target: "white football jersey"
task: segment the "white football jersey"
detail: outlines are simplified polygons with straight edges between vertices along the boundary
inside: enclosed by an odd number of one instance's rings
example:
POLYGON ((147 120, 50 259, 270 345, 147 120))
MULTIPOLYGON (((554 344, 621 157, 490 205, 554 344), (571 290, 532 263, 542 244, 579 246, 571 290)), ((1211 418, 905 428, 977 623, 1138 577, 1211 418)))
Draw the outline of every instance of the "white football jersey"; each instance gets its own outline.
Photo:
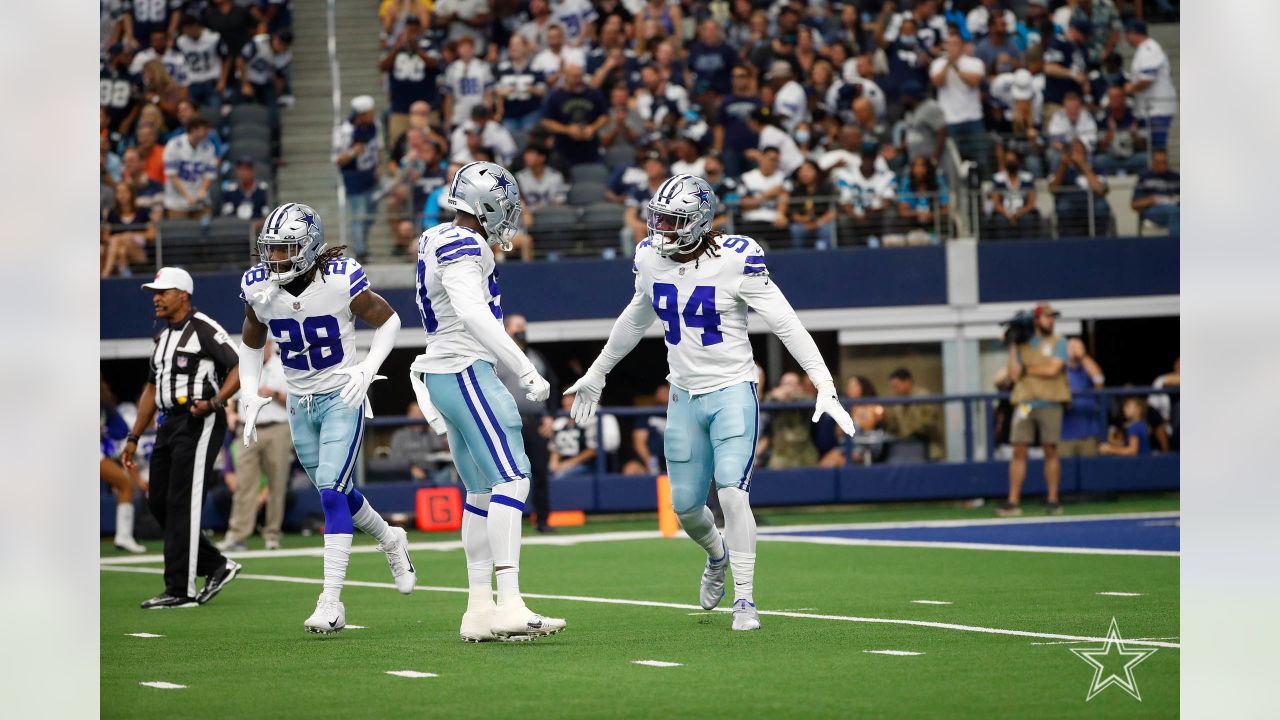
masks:
POLYGON ((325 393, 341 389, 349 378, 335 372, 355 365, 358 361, 355 339, 355 317, 350 307, 352 299, 371 287, 363 269, 354 258, 341 257, 330 261, 298 297, 269 280, 264 264, 255 265, 244 274, 241 285, 241 299, 252 307, 258 319, 267 325, 279 351, 289 394, 299 396, 325 393))
POLYGON ((441 277, 443 269, 456 263, 470 262, 479 264, 482 277, 481 295, 497 320, 502 318, 497 268, 488 240, 475 231, 443 222, 425 231, 419 239, 416 269, 416 300, 427 337, 425 353, 420 364, 423 371, 433 373, 457 373, 481 359, 496 364, 495 355, 467 330, 458 312, 454 309, 441 277))
POLYGON ((667 379, 672 385, 696 394, 708 393, 743 382, 756 382, 757 374, 747 330, 748 291, 744 293, 744 282, 769 283, 763 250, 757 242, 745 236, 730 235, 718 238, 718 257, 705 252, 698 260, 681 264, 657 254, 647 238, 639 244, 635 256, 636 289, 647 297, 663 327, 670 371, 667 379))

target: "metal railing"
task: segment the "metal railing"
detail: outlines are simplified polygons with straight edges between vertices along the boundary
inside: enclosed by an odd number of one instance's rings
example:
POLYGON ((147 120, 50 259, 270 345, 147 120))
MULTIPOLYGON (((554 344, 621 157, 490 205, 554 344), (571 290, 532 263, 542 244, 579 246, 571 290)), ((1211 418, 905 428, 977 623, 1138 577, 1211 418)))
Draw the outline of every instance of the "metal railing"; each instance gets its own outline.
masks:
MULTIPOLYGON (((960 394, 900 397, 841 398, 846 409, 880 406, 935 405, 943 407, 960 406, 959 421, 963 430, 963 462, 986 461, 996 459, 996 423, 998 405, 1011 399, 1009 393, 969 393, 960 394)), ((1112 401, 1132 397, 1146 398, 1153 395, 1180 398, 1180 387, 1124 387, 1085 391, 1073 394, 1077 398, 1097 398, 1099 427, 1105 433, 1118 409, 1112 401)), ((649 417, 667 415, 664 406, 601 406, 595 418, 598 451, 592 466, 592 474, 598 477, 609 474, 608 454, 603 447, 606 416, 642 420, 649 417)), ((859 432, 865 437, 843 438, 846 459, 851 457, 855 448, 866 448, 871 446, 926 442, 916 437, 897 437, 859 432)), ((813 401, 786 402, 763 402, 758 406, 762 415, 790 411, 813 412, 813 401)), ((422 418, 400 417, 376 417, 367 423, 375 429, 427 424, 422 418)), ((945 438, 948 424, 955 422, 956 413, 939 413, 938 437, 945 438)), ((928 461, 927 450, 923 461, 928 461)))

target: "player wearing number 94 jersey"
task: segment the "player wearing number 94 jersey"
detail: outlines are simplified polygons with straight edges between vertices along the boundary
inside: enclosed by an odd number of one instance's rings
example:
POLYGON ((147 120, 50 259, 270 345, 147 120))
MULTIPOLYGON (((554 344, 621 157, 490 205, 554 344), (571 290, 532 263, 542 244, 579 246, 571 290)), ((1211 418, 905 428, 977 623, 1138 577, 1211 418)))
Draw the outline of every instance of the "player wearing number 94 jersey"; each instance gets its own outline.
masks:
POLYGON ((671 389, 664 442, 674 509, 686 533, 708 553, 699 591, 702 608, 713 609, 723 598, 726 566, 732 566, 735 590, 732 629, 752 631, 761 627, 753 596, 756 529, 748 498, 759 422, 755 366, 747 332, 747 307, 760 315, 814 381, 818 391, 814 422, 824 413, 832 416, 847 434, 854 435, 853 420, 837 398, 834 384, 816 345, 769 274, 762 249, 753 239, 711 229, 718 201, 705 179, 680 174, 665 181, 648 204, 649 237, 639 244, 635 256, 635 295, 612 329, 608 341, 583 378, 564 392, 576 395, 571 413, 579 425, 591 421, 610 370, 635 346, 654 319, 662 320, 669 361, 671 389), (708 484, 714 478, 725 519, 724 536, 716 529, 711 511, 705 506, 708 484))
POLYGON ((399 318, 384 299, 373 291, 361 265, 343 254, 344 246, 326 250, 321 217, 310 206, 288 202, 268 214, 257 243, 261 262, 244 274, 240 295, 245 304, 243 341, 239 349, 242 376, 240 396, 244 446, 257 438, 254 428, 260 408, 271 400, 258 394, 266 335, 273 335, 286 375, 290 429, 298 458, 320 493, 325 519, 323 589, 314 612, 303 624, 308 632, 333 633, 345 628, 345 609, 340 600, 355 527, 373 535, 386 555, 398 591, 410 594, 417 578, 408 553, 405 530, 390 527, 353 485, 353 475, 364 433, 365 417, 372 417, 367 393, 400 328, 399 318), (359 361, 354 340, 355 317, 376 328, 368 354, 359 361))

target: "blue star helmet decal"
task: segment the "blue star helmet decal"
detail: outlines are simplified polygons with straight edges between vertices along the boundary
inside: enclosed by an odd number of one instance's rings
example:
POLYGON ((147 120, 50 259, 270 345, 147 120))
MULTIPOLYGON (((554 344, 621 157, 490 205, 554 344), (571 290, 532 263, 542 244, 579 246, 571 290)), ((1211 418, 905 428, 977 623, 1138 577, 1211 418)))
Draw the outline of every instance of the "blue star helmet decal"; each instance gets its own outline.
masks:
POLYGON ((702 189, 698 189, 695 194, 699 199, 700 203, 710 204, 710 194, 708 190, 702 189))
POLYGON ((314 213, 304 212, 302 215, 301 219, 306 223, 308 228, 314 224, 314 213))
POLYGON ((495 176, 495 186, 491 189, 496 190, 500 189, 507 192, 511 182, 503 173, 497 173, 495 176))

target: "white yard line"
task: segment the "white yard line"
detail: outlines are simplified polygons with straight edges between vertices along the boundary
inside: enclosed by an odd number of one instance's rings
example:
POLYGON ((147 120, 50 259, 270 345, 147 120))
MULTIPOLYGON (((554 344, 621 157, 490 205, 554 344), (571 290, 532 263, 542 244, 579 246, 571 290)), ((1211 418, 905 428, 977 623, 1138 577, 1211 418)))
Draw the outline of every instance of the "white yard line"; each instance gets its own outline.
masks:
POLYGON ((430 673, 411 670, 396 670, 394 671, 386 671, 385 674, 395 676, 409 678, 431 678, 438 677, 438 675, 434 673, 430 673))
POLYGON ((1095 594, 1102 596, 1131 597, 1136 597, 1143 596, 1145 593, 1112 591, 1102 591, 1095 594))
POLYGON ((895 656, 917 656, 925 654, 921 652, 910 651, 894 650, 884 649, 886 650, 865 650, 862 652, 869 654, 877 654, 895 656))
MULTIPOLYGON (((863 617, 781 611, 760 610, 759 615, 844 622, 914 626, 986 634, 1038 638, 1052 640, 1066 640, 1096 642, 1106 642, 1108 638, 1102 637, 1049 633, 917 620, 863 617)), ((522 595, 528 598, 604 604, 675 609, 689 611, 701 610, 700 606, 680 603, 570 595, 526 593, 522 595)), ((241 579, 315 585, 323 584, 323 579, 272 575, 247 574, 242 572, 236 578, 241 579)), ((163 574, 162 568, 103 566, 102 571, 128 572, 147 574, 163 574)), ((346 580, 345 586, 390 589, 395 589, 394 583, 346 580)), ((429 592, 467 593, 469 589, 461 588, 417 585, 414 589, 429 592)), ((1125 643, 1180 649, 1180 644, 1157 641, 1126 640, 1125 643)), ((732 608, 717 608, 715 612, 730 613, 732 608)))
POLYGON ((928 600, 921 599, 909 601, 914 604, 931 605, 938 605, 945 606, 954 604, 950 601, 928 600))
POLYGON ((892 547, 950 549, 1037 553, 1087 555, 1178 557, 1179 551, 1163 551, 1132 549, 1045 546, 945 541, 920 541, 812 536, 768 535, 760 534, 757 539, 765 541, 844 546, 892 547))
POLYGON ((681 663, 653 660, 633 660, 632 664, 655 667, 665 668, 676 667, 681 667, 681 663))

